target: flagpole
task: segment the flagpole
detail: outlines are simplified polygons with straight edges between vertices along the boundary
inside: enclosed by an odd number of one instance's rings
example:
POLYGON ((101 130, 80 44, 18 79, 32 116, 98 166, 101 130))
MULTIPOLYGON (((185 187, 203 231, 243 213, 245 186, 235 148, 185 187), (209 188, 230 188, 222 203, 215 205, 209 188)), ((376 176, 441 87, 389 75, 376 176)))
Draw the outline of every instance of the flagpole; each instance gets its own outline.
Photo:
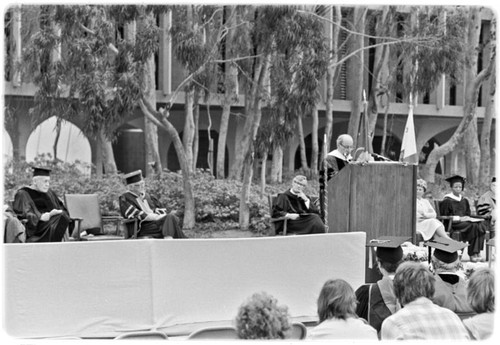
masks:
POLYGON ((370 148, 371 146, 369 141, 368 128, 368 120, 367 115, 368 103, 366 97, 366 93, 364 89, 363 92, 363 108, 364 126, 365 146, 365 151, 369 153, 372 153, 370 148))
POLYGON ((324 183, 323 198, 323 209, 325 225, 325 233, 329 233, 328 216, 328 178, 327 180, 328 174, 328 167, 326 157, 327 159, 327 136, 325 132, 324 136, 323 155, 323 179, 324 183))

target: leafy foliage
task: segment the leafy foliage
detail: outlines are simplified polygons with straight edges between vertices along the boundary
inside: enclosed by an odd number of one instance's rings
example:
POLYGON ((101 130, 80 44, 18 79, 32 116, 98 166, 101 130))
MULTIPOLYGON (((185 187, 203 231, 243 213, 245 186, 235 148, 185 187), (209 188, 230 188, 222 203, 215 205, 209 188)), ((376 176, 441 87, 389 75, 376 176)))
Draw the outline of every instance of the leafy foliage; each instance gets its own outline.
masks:
POLYGON ((446 74, 451 83, 455 83, 461 79, 465 54, 464 40, 466 27, 466 18, 463 12, 458 8, 454 11, 450 11, 449 8, 434 6, 413 8, 411 12, 416 14, 417 20, 409 21, 405 16, 401 16, 398 26, 397 36, 401 39, 396 48, 391 50, 392 61, 393 61, 391 74, 395 76, 390 83, 390 89, 402 92, 403 96, 409 95, 411 91, 424 93, 435 88, 439 82, 442 74, 446 74), (443 21, 443 14, 446 10, 446 21, 443 21), (409 73, 402 73, 406 68, 409 73))
POLYGON ((24 78, 29 78, 39 87, 34 97, 35 105, 29 112, 41 120, 54 116, 66 119, 70 119, 76 116, 83 116, 88 119, 82 131, 89 136, 95 136, 102 130, 111 138, 115 129, 134 108, 142 92, 143 62, 158 49, 159 28, 143 6, 57 5, 42 6, 40 11, 41 23, 40 30, 32 35, 25 48, 24 78), (134 43, 127 42, 121 35, 121 30, 126 23, 140 18, 140 25, 134 43), (60 57, 53 55, 62 46, 60 57))

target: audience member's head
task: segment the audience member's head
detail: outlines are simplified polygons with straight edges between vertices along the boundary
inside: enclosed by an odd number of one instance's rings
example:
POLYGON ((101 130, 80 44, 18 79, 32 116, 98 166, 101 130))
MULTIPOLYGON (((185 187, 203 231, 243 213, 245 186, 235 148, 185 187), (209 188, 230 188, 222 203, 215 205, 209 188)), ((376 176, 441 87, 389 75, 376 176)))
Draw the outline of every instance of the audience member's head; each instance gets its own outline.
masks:
POLYGON ((33 167, 32 188, 40 192, 45 193, 49 190, 50 186, 50 175, 51 169, 47 168, 37 167, 33 167))
POLYGON ((485 268, 481 268, 472 273, 468 282, 467 289, 467 298, 473 310, 477 313, 495 312, 495 288, 494 284, 495 282, 494 273, 491 269, 485 268))
POLYGON ((433 268, 436 273, 442 273, 446 272, 450 273, 454 273, 461 269, 461 265, 462 266, 459 254, 459 251, 464 249, 468 245, 465 243, 456 241, 449 239, 440 239, 426 245, 435 248, 431 258, 433 268))
POLYGON ((389 238, 372 239, 367 245, 367 247, 376 247, 376 258, 380 272, 384 275, 389 274, 393 274, 397 268, 403 260, 403 250, 401 246, 404 242, 411 240, 409 237, 393 236, 389 238))
POLYGON ((425 193, 427 190, 427 184, 425 180, 421 179, 417 179, 416 183, 417 187, 418 188, 422 188, 425 193))
POLYGON ((425 180, 421 179, 417 179, 416 184, 417 199, 418 198, 422 198, 424 194, 427 190, 427 184, 425 180))
POLYGON ((272 296, 264 292, 253 294, 239 309, 236 318, 236 327, 239 339, 284 339, 286 331, 290 329, 290 324, 288 310, 287 306, 279 306, 276 299, 272 296))
POLYGON ((377 261, 379 265, 379 269, 384 269, 387 273, 391 274, 395 272, 398 266, 402 263, 403 259, 403 252, 401 247, 398 247, 398 249, 392 250, 388 250, 385 248, 377 248, 377 261))
POLYGON ((301 175, 297 175, 293 178, 292 183, 292 187, 291 189, 296 193, 304 192, 303 191, 304 189, 307 185, 307 179, 305 176, 301 175))
POLYGON ((466 180, 465 178, 459 175, 455 175, 446 179, 447 182, 449 182, 451 188, 453 193, 457 195, 461 193, 463 191, 466 180))
POLYGON ((142 172, 141 170, 137 170, 124 175, 125 182, 129 191, 130 191, 142 197, 145 193, 145 183, 143 179, 142 172))
POLYGON ((435 279, 432 273, 422 264, 415 262, 406 261, 401 264, 396 271, 393 284, 395 294, 399 301, 403 306, 421 297, 432 298, 435 291, 434 285, 435 279))
POLYGON ((330 318, 346 319, 355 315, 356 313, 356 297, 353 288, 345 281, 341 279, 327 280, 322 288, 317 302, 318 314, 320 323, 330 318))

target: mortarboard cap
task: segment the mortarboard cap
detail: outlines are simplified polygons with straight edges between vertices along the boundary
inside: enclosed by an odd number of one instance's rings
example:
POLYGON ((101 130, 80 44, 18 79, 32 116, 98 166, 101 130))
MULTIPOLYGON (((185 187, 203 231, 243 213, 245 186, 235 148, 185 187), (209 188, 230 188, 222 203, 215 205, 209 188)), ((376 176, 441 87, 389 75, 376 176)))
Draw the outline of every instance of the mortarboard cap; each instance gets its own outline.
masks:
POLYGON ((51 169, 42 167, 32 167, 33 171, 33 176, 50 176, 51 169))
POLYGON ((457 251, 467 247, 466 243, 456 241, 451 239, 443 238, 434 239, 429 241, 424 242, 424 245, 434 248, 433 256, 437 259, 445 263, 452 263, 458 259, 458 255, 457 251))
POLYGON ((139 182, 143 180, 142 175, 142 170, 137 170, 135 171, 134 171, 124 175, 125 180, 127 185, 139 182))
POLYGON ((395 263, 399 262, 403 257, 403 251, 400 244, 411 240, 411 237, 387 236, 383 236, 376 239, 370 240, 366 247, 377 247, 376 255, 379 260, 384 262, 395 263))
POLYGON ((465 186, 466 179, 463 177, 459 175, 455 175, 450 177, 449 177, 445 179, 446 181, 450 183, 450 187, 451 186, 456 182, 461 182, 463 187, 464 184, 465 186))

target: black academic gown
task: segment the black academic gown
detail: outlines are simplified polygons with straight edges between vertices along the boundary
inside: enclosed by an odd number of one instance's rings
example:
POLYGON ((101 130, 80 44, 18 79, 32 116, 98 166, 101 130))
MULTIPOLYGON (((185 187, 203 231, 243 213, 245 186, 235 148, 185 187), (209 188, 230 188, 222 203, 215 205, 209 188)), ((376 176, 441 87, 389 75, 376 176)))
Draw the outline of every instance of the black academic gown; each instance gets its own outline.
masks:
POLYGON ((145 237, 162 238, 166 237, 179 238, 186 238, 179 224, 178 218, 172 213, 167 214, 166 209, 162 207, 160 201, 154 196, 147 194, 144 197, 152 212, 159 215, 166 215, 158 221, 144 221, 148 214, 141 206, 138 201, 139 196, 129 191, 122 194, 119 198, 119 202, 121 214, 125 219, 133 219, 135 218, 139 220, 139 237, 145 237))
POLYGON ((358 303, 356 307, 356 314, 360 317, 368 321, 369 324, 376 329, 379 334, 383 321, 401 308, 399 303, 396 298, 393 286, 393 281, 389 277, 385 276, 376 283, 363 285, 357 289, 355 293, 358 303))
MULTIPOLYGON (((461 241, 468 241, 469 244, 468 249, 468 255, 470 256, 480 253, 484 246, 484 239, 487 226, 486 222, 470 222, 452 221, 452 230, 461 232, 461 241)), ((440 205, 440 214, 444 216, 470 216, 471 214, 469 202, 466 198, 462 197, 460 201, 446 195, 440 205)))
POLYGON ((320 190, 319 192, 320 212, 321 218, 326 224, 324 205, 325 207, 325 189, 326 185, 325 180, 325 165, 326 167, 326 181, 330 181, 332 177, 339 173, 340 170, 349 164, 349 160, 342 154, 338 150, 334 150, 326 156, 325 161, 322 161, 320 165, 319 178, 319 186, 320 190))
MULTIPOLYGON (((272 217, 280 218, 286 215, 286 213, 297 213, 301 215, 297 220, 287 220, 287 233, 303 234, 324 233, 325 231, 325 227, 320 217, 318 208, 310 201, 308 209, 304 201, 289 190, 280 194, 279 194, 274 205, 272 217)), ((276 225, 276 233, 283 231, 283 223, 279 221, 276 225)))
POLYGON ((70 223, 70 233, 74 225, 70 222, 70 218, 67 210, 62 202, 53 191, 49 189, 46 193, 41 192, 28 187, 24 187, 17 191, 14 199, 13 208, 16 214, 21 218, 27 220, 26 227, 26 242, 61 242, 70 223), (49 221, 40 221, 41 215, 46 212, 49 212, 54 209, 63 210, 61 214, 50 217, 49 221))

